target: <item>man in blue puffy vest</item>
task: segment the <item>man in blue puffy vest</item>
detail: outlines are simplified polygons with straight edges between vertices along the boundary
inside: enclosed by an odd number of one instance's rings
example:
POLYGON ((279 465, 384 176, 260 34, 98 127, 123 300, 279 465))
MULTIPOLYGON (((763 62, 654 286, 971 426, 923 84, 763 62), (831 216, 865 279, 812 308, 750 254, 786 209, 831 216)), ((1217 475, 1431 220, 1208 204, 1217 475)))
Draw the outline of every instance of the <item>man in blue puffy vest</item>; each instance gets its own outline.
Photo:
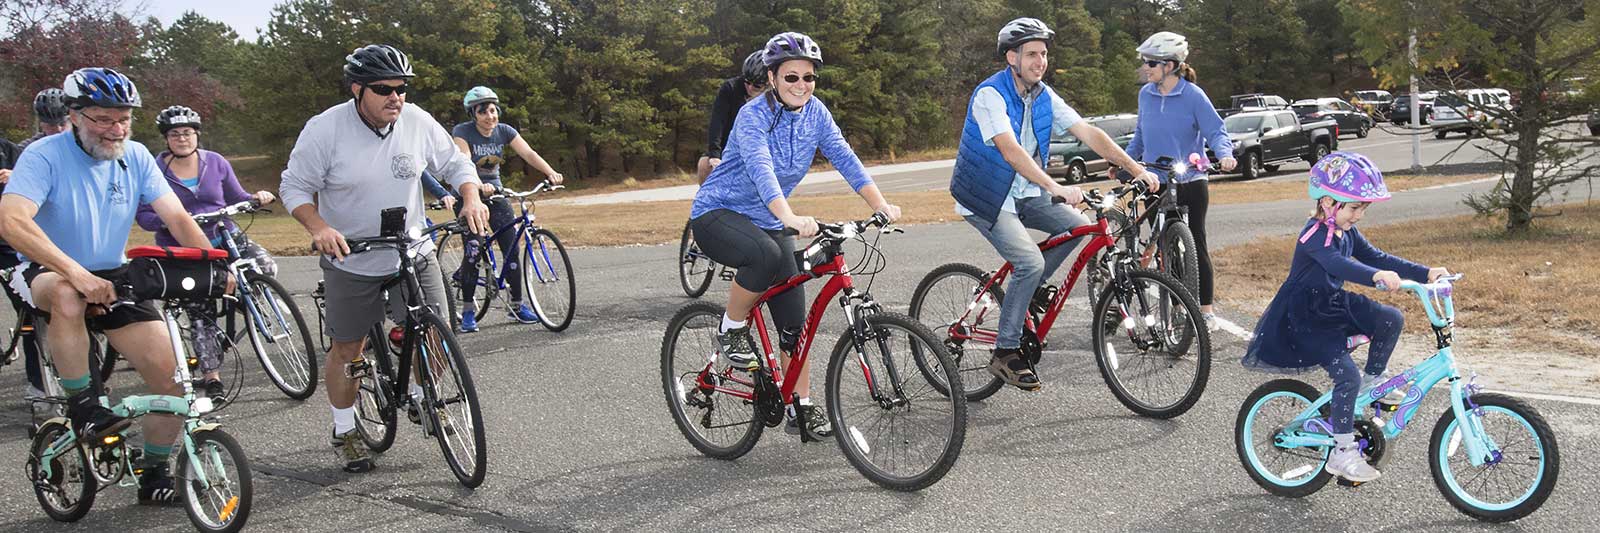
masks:
POLYGON ((1043 280, 1071 254, 1076 242, 1041 253, 1027 229, 1035 229, 1055 236, 1090 221, 1065 204, 1053 204, 1052 197, 1062 197, 1069 205, 1083 201, 1080 188, 1058 184, 1042 170, 1052 136, 1070 132, 1101 156, 1155 188, 1159 180, 1123 151, 1105 132, 1087 123, 1042 80, 1048 66, 1047 47, 1055 33, 1035 18, 1020 18, 1007 23, 999 33, 997 50, 1008 66, 981 83, 971 98, 950 187, 957 211, 985 237, 1014 268, 1001 309, 996 342, 988 372, 1026 391, 1037 391, 1042 385, 1028 360, 1019 353, 1023 324, 1031 298, 1043 280))

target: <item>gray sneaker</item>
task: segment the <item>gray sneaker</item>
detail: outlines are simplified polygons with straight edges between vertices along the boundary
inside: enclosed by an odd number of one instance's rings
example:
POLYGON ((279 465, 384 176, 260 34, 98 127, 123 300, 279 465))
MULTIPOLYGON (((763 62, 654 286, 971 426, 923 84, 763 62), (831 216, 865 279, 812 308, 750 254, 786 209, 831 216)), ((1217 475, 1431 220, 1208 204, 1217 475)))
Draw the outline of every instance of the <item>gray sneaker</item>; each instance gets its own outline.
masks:
POLYGON ((370 452, 360 437, 358 429, 353 429, 345 433, 333 435, 332 442, 340 459, 344 461, 343 471, 351 473, 361 473, 373 470, 375 466, 370 452))
POLYGON ((758 368, 756 353, 750 333, 749 326, 729 330, 717 335, 719 343, 719 351, 728 364, 733 367, 751 370, 758 368))

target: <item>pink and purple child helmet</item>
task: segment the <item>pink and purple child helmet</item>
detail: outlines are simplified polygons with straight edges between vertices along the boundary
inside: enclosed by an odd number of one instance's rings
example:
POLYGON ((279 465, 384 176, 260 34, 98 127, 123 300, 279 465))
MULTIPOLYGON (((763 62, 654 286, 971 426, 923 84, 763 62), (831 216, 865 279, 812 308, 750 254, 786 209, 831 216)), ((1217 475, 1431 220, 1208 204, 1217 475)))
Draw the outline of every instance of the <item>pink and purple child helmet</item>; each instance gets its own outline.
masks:
MULTIPOLYGON (((1341 151, 1328 154, 1314 164, 1311 169, 1308 186, 1308 194, 1314 201, 1328 196, 1339 203, 1380 202, 1391 198, 1381 173, 1369 158, 1359 154, 1341 151)), ((1324 246, 1329 246, 1334 235, 1336 205, 1325 208, 1322 225, 1328 228, 1324 246)), ((1315 225, 1299 238, 1301 243, 1305 242, 1319 229, 1315 225)))

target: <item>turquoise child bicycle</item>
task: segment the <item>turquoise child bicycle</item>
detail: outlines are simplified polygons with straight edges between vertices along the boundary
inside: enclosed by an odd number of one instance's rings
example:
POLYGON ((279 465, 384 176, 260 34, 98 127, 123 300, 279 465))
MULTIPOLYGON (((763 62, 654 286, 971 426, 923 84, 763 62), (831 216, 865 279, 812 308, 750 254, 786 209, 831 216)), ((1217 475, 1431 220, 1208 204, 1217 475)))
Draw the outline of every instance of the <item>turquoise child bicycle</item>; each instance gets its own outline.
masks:
MULTIPOLYGON (((1507 522, 1530 515, 1548 499, 1558 480, 1560 457, 1555 435, 1543 417, 1532 406, 1504 394, 1484 393, 1475 383, 1476 375, 1463 379, 1451 349, 1454 318, 1453 283, 1462 276, 1454 274, 1427 285, 1405 280, 1400 287, 1419 296, 1437 339, 1436 355, 1357 396, 1355 433, 1368 462, 1378 466, 1386 454, 1387 443, 1407 429, 1428 394, 1440 380, 1449 382, 1450 408, 1437 420, 1428 444, 1430 470, 1437 488, 1458 511, 1487 522, 1507 522), (1393 390, 1405 390, 1405 399, 1394 406, 1378 402, 1393 390)), ((1278 379, 1260 386, 1246 398, 1237 416, 1235 435, 1238 456, 1252 479, 1271 494, 1302 498, 1319 490, 1333 477, 1323 467, 1334 445, 1328 411, 1332 393, 1320 394, 1311 385, 1292 379, 1278 379)), ((1340 478, 1340 485, 1360 485, 1340 478)))

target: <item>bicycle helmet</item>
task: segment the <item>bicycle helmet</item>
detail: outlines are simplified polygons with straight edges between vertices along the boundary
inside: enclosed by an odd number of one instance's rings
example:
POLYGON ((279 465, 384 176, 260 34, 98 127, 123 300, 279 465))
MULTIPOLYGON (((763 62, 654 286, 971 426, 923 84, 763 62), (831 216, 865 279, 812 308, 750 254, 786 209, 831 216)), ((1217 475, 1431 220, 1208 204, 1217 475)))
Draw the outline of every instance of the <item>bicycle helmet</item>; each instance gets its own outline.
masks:
POLYGON ((66 120, 69 111, 66 103, 64 90, 57 88, 49 88, 38 92, 34 100, 33 109, 40 122, 52 124, 60 124, 66 120))
POLYGON ((62 89, 64 102, 73 109, 82 109, 86 107, 124 108, 137 108, 142 106, 142 101, 135 85, 128 77, 110 68, 91 67, 79 69, 68 75, 64 81, 62 89))
POLYGON ((346 56, 343 70, 347 80, 360 83, 383 80, 414 78, 414 74, 406 54, 389 45, 374 44, 359 48, 346 56))
MULTIPOLYGON (((1307 194, 1314 200, 1329 197, 1340 203, 1371 202, 1381 202, 1391 198, 1381 173, 1369 158, 1356 153, 1340 151, 1328 154, 1311 167, 1307 194)), ((1331 244, 1335 222, 1334 207, 1324 208, 1324 223, 1329 229, 1324 246, 1331 244)), ((1314 226, 1301 237, 1300 242, 1304 242, 1319 229, 1314 226)))
POLYGON ((823 63, 820 47, 809 36, 796 32, 785 32, 773 36, 766 44, 762 52, 762 63, 768 69, 774 69, 783 62, 793 59, 806 59, 812 61, 817 68, 821 67, 823 63))
POLYGON ((183 106, 172 106, 165 109, 158 114, 156 121, 160 133, 164 135, 174 128, 183 127, 191 127, 197 130, 201 128, 202 120, 200 115, 191 108, 183 106))
POLYGON ((1185 62, 1190 50, 1185 37, 1176 33, 1163 31, 1152 35, 1135 49, 1141 56, 1158 60, 1170 60, 1180 62, 1185 62))
POLYGON ((744 82, 757 86, 764 86, 767 82, 765 75, 765 66, 763 60, 763 50, 758 50, 749 54, 743 62, 741 76, 744 82))
POLYGON ((1002 27, 998 34, 997 55, 1003 59, 1007 52, 1027 42, 1036 41, 1052 42, 1055 32, 1047 27, 1042 21, 1034 18, 1023 17, 1010 21, 1002 27))
POLYGON ((476 86, 469 90, 465 95, 463 99, 463 106, 469 115, 473 115, 473 109, 479 105, 485 103, 498 103, 498 95, 492 90, 483 86, 476 86))

